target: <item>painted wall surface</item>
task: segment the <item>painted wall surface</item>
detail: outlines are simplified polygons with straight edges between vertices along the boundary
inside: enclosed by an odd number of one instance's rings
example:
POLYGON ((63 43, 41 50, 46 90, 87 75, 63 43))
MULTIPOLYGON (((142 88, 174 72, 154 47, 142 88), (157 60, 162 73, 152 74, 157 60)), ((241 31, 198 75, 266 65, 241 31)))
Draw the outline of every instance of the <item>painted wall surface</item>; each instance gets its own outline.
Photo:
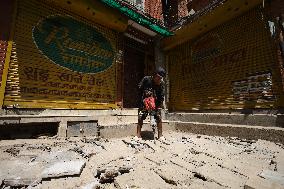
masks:
POLYGON ((72 13, 88 19, 89 21, 97 23, 103 26, 120 32, 124 32, 127 28, 128 22, 128 18, 123 15, 119 13, 119 11, 106 6, 99 0, 70 0, 66 1, 60 0, 45 0, 44 3, 49 5, 54 6, 60 7, 65 9, 72 13))
POLYGON ((14 28, 15 30, 12 52, 5 96, 4 105, 25 108, 115 108, 117 99, 117 74, 118 62, 122 61, 120 55, 118 48, 118 33, 94 23, 88 21, 62 9, 46 5, 43 1, 27 0, 20 0, 17 5, 17 14, 14 28))
POLYGON ((195 12, 196 10, 196 12, 201 10, 207 6, 213 1, 211 0, 193 0, 189 3, 191 7, 195 12))
POLYGON ((2 83, 3 79, 2 78, 4 69, 5 61, 7 52, 8 44, 8 40, 0 40, 0 83, 1 93, 4 93, 4 88, 2 87, 3 85, 3 81, 2 83))
POLYGON ((277 61, 276 51, 269 32, 264 15, 259 8, 257 8, 214 29, 202 36, 178 46, 167 53, 170 83, 170 108, 176 110, 224 109, 261 108, 267 108, 283 106, 283 102, 280 100, 283 96, 280 70, 277 61))
POLYGON ((3 104, 4 95, 5 91, 7 76, 10 58, 11 52, 12 43, 11 38, 12 32, 10 31, 11 25, 13 18, 13 7, 14 1, 12 0, 11 1, 7 1, 1 2, 0 11, 0 62, 0 106, 4 105, 3 104))

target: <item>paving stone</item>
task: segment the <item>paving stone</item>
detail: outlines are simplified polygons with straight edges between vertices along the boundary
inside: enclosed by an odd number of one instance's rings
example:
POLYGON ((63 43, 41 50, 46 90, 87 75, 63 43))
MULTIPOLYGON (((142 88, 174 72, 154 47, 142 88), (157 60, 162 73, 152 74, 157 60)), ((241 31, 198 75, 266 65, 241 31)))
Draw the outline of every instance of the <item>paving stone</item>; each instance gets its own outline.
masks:
POLYGON ((56 162, 53 164, 49 165, 43 170, 42 175, 41 173, 42 178, 51 178, 64 176, 79 175, 82 171, 85 165, 85 161, 81 160, 76 160, 74 161, 63 162, 61 161, 56 162))

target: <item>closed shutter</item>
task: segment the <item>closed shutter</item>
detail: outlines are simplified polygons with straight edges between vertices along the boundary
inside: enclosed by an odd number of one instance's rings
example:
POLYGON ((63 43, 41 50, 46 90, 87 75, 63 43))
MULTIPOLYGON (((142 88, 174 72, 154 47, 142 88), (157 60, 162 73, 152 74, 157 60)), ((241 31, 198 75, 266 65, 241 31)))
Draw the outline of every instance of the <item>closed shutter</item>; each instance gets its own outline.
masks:
POLYGON ((256 8, 241 16, 232 20, 189 42, 183 44, 168 52, 170 87, 170 104, 172 109, 179 110, 225 109, 260 108, 268 108, 281 106, 278 98, 282 92, 281 88, 282 84, 279 68, 277 64, 275 47, 271 39, 269 31, 266 25, 266 21, 260 8, 256 8))
POLYGON ((114 31, 91 22, 73 13, 46 3, 46 1, 26 0, 18 1, 17 15, 15 25, 15 34, 4 102, 6 106, 14 106, 24 108, 115 108, 117 97, 117 68, 118 62, 123 60, 117 57, 119 55, 117 47, 119 42, 118 37, 118 33, 114 31))

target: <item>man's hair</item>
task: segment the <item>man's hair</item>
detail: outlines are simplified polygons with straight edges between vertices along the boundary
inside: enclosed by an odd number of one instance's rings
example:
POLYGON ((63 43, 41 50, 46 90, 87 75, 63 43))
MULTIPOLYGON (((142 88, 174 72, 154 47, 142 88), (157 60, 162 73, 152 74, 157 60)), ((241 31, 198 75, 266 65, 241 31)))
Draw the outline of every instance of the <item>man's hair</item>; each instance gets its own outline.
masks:
POLYGON ((163 77, 167 76, 166 75, 166 72, 165 71, 162 67, 158 67, 155 72, 155 74, 157 74, 163 77))

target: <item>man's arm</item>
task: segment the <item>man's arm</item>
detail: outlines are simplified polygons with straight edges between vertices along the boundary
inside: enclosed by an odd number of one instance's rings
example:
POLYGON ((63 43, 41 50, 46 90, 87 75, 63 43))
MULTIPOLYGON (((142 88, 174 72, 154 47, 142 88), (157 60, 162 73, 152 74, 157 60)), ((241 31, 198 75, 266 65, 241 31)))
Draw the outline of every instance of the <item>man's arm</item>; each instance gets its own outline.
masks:
POLYGON ((164 82, 162 82, 160 86, 159 92, 158 90, 157 93, 157 98, 156 102, 157 100, 156 104, 157 108, 161 108, 163 107, 163 103, 165 95, 165 89, 164 82))
POLYGON ((138 87, 140 91, 142 91, 144 87, 145 78, 144 76, 140 82, 139 81, 138 87))
POLYGON ((138 96, 139 94, 138 98, 140 98, 139 101, 139 108, 140 108, 144 107, 143 100, 143 93, 144 87, 145 83, 144 85, 145 81, 145 77, 144 76, 138 84, 138 96))

